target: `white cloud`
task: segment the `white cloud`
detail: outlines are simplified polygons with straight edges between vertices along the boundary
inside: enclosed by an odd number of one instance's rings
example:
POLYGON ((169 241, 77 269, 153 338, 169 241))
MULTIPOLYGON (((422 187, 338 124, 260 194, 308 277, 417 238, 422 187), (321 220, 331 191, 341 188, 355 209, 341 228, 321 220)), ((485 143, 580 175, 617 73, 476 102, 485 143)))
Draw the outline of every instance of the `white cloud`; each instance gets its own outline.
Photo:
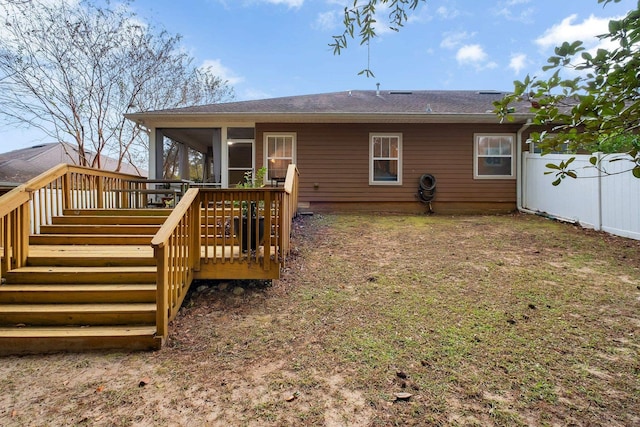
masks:
POLYGON ((459 16, 460 15, 460 11, 454 8, 450 8, 445 6, 441 6, 436 9, 436 14, 442 19, 453 19, 459 16))
POLYGON ((260 2, 278 5, 285 5, 290 8, 299 8, 303 5, 304 1, 305 0, 260 0, 260 2))
POLYGON ((586 48, 594 48, 602 42, 595 36, 608 32, 608 22, 612 19, 620 19, 618 18, 600 18, 592 15, 581 23, 575 23, 577 15, 573 14, 563 20, 559 23, 546 30, 543 35, 536 39, 535 43, 542 48, 546 49, 555 47, 560 45, 566 41, 571 42, 579 40, 584 42, 586 48))
POLYGON ((376 6, 376 11, 374 17, 375 20, 374 27, 376 35, 380 36, 386 34, 395 32, 390 28, 389 11, 389 7, 385 4, 380 4, 376 6))
POLYGON ((201 68, 210 68, 214 74, 223 80, 228 81, 229 85, 234 85, 243 82, 244 78, 240 76, 235 75, 233 71, 227 67, 223 65, 219 59, 212 60, 205 60, 201 66, 201 68))
POLYGON ((493 8, 493 12, 495 15, 503 17, 508 20, 528 23, 532 22, 532 16, 535 9, 532 7, 521 8, 521 6, 529 4, 532 0, 504 0, 497 2, 497 5, 493 8))
POLYGON ((477 33, 468 33, 465 31, 462 32, 450 32, 444 33, 443 38, 440 44, 440 47, 448 49, 454 49, 461 45, 464 41, 473 38, 477 33))
POLYGON ((319 30, 326 31, 331 31, 337 28, 341 17, 337 11, 327 11, 329 12, 319 13, 317 16, 314 24, 314 28, 319 30))
POLYGON ((460 48, 456 54, 456 58, 459 63, 479 63, 483 62, 487 59, 487 55, 484 50, 481 46, 477 44, 471 45, 466 45, 460 48))
POLYGON ((496 63, 488 60, 488 56, 482 47, 476 43, 472 45, 466 45, 461 47, 456 54, 456 59, 460 65, 472 66, 478 70, 487 69, 492 69, 497 67, 496 63))
POLYGON ((510 59, 509 68, 513 70, 515 74, 520 74, 521 71, 526 67, 528 63, 528 59, 526 54, 522 53, 518 53, 516 54, 512 54, 510 59))

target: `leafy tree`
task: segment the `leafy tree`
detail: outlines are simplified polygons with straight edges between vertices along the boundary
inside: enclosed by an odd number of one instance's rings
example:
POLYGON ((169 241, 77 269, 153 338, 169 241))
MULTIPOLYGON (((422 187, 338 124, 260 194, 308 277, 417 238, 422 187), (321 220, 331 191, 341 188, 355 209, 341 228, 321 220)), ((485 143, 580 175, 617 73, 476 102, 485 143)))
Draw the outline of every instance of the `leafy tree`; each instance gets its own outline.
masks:
MULTIPOLYGON (((531 101, 531 111, 536 114, 532 123, 550 128, 550 132, 533 133, 532 138, 542 149, 543 154, 551 152, 566 143, 572 153, 584 150, 609 152, 620 149, 626 151, 626 155, 613 157, 609 161, 629 161, 629 169, 635 177, 640 178, 640 143, 638 137, 640 129, 640 37, 640 1, 636 9, 629 11, 623 19, 609 21, 608 33, 599 36, 600 40, 609 41, 615 47, 608 50, 600 49, 594 54, 586 51, 581 41, 567 42, 555 48, 555 55, 551 56, 543 70, 552 72, 550 77, 543 79, 528 76, 522 81, 514 82, 515 92, 496 104, 496 112, 505 119, 511 119, 509 105, 516 101, 531 101), (572 77, 564 78, 560 72, 573 69, 572 77)), ((568 176, 574 178, 578 176, 571 168, 571 160, 557 165, 553 164, 546 165, 558 175, 555 185, 568 176)), ((590 161, 595 167, 602 168, 595 156, 590 161)), ((605 5, 619 0, 597 0, 605 5)))
MULTIPOLYGON (((514 81, 514 92, 496 104, 496 113, 505 120, 512 120, 510 105, 517 101, 531 101, 531 111, 535 113, 534 124, 550 127, 553 131, 533 133, 532 138, 542 149, 543 153, 550 153, 568 145, 570 152, 587 151, 591 152, 600 151, 606 153, 625 152, 627 156, 617 156, 610 161, 629 161, 629 170, 640 179, 640 76, 637 71, 640 67, 640 1, 635 10, 631 10, 623 19, 609 22, 609 32, 598 37, 603 40, 612 42, 616 47, 610 50, 600 49, 594 55, 586 51, 582 41, 566 42, 555 49, 555 55, 549 58, 543 71, 552 71, 551 77, 545 79, 528 76, 522 81, 514 81), (565 78, 560 73, 570 69, 576 77, 565 78)), ((347 47, 348 40, 358 38, 362 46, 376 36, 376 8, 381 5, 389 7, 390 28, 396 31, 407 21, 409 13, 417 8, 424 0, 354 0, 352 6, 344 9, 344 32, 333 37, 332 47, 335 55, 347 47)), ((558 184, 565 176, 578 177, 574 170, 569 169, 573 160, 548 166, 559 174, 558 184)), ((622 0, 597 0, 599 4, 617 3, 622 0)), ((367 67, 358 74, 373 76, 373 72, 367 67)), ((591 162, 596 167, 600 167, 597 157, 592 157, 591 162)))
POLYGON ((38 128, 54 140, 72 142, 78 146, 82 165, 100 167, 102 154, 119 159, 119 168, 123 161, 131 162, 147 154, 145 130, 124 118, 125 113, 143 110, 152 110, 218 102, 232 97, 232 89, 209 69, 194 67, 193 60, 180 46, 180 38, 142 22, 131 10, 129 2, 113 7, 100 7, 88 0, 75 1, 19 0, 0 0, 0 12, 4 17, 0 34, 0 115, 7 123, 38 128))
MULTIPOLYGON (((353 0, 353 7, 344 7, 344 14, 343 23, 345 28, 342 34, 333 36, 333 42, 328 45, 333 48, 333 53, 339 55, 343 49, 347 48, 348 39, 354 39, 356 30, 358 31, 358 36, 361 45, 369 43, 371 39, 376 36, 376 9, 378 5, 384 5, 388 7, 389 11, 389 28, 397 32, 408 19, 407 10, 411 11, 416 9, 420 3, 426 2, 426 0, 353 0)), ((368 77, 373 76, 373 72, 368 67, 358 73, 361 75, 364 74, 368 77)))

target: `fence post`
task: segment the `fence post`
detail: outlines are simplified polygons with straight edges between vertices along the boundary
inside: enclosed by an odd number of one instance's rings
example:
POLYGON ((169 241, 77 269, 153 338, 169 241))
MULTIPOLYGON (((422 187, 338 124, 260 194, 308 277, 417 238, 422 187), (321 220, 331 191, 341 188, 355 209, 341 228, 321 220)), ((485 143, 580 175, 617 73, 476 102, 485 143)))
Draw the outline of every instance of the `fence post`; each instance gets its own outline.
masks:
POLYGON ((602 181, 603 177, 602 168, 601 162, 603 158, 603 152, 597 152, 592 154, 598 158, 596 164, 598 165, 597 170, 597 199, 598 203, 597 210, 597 219, 596 224, 594 224, 596 230, 601 231, 603 226, 603 209, 602 202, 603 204, 602 189, 602 181))

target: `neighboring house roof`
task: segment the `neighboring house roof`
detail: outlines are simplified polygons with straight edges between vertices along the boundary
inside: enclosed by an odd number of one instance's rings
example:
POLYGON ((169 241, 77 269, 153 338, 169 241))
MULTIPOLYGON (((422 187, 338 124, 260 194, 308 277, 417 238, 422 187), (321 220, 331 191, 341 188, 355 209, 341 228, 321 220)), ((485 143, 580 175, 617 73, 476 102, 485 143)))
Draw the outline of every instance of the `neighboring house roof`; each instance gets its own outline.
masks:
MULTIPOLYGON (((73 145, 65 143, 48 143, 38 145, 31 147, 0 154, 0 181, 7 183, 23 183, 61 163, 79 164, 79 155, 77 147, 73 145)), ((121 168, 121 172, 129 174, 146 176, 147 171, 139 169, 130 164, 123 164, 121 168)), ((103 170, 115 170, 117 166, 117 160, 102 155, 101 161, 103 170)), ((92 157, 94 153, 88 153, 92 157)))
MULTIPOLYGON (((231 121, 280 122, 376 122, 380 121, 393 122, 495 122, 499 120, 494 111, 493 102, 501 99, 508 93, 496 91, 446 91, 442 90, 372 91, 353 90, 331 93, 284 97, 250 101, 223 103, 129 114, 125 117, 142 124, 152 125, 174 121, 195 121, 208 118, 213 116, 231 121)), ((514 106, 514 116, 517 121, 524 122, 533 115, 529 112, 530 104, 521 103, 514 106)))

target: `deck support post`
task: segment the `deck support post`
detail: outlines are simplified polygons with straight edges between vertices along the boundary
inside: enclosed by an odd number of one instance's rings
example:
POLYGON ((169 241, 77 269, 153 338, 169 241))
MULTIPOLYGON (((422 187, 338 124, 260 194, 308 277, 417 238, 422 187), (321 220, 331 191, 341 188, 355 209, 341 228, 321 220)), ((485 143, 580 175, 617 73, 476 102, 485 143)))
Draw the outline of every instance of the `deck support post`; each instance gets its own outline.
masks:
POLYGON ((168 268, 169 259, 166 245, 161 245, 163 246, 154 247, 154 252, 157 263, 157 289, 156 302, 157 304, 156 319, 157 334, 164 339, 168 333, 168 321, 169 317, 168 296, 169 273, 168 268))

